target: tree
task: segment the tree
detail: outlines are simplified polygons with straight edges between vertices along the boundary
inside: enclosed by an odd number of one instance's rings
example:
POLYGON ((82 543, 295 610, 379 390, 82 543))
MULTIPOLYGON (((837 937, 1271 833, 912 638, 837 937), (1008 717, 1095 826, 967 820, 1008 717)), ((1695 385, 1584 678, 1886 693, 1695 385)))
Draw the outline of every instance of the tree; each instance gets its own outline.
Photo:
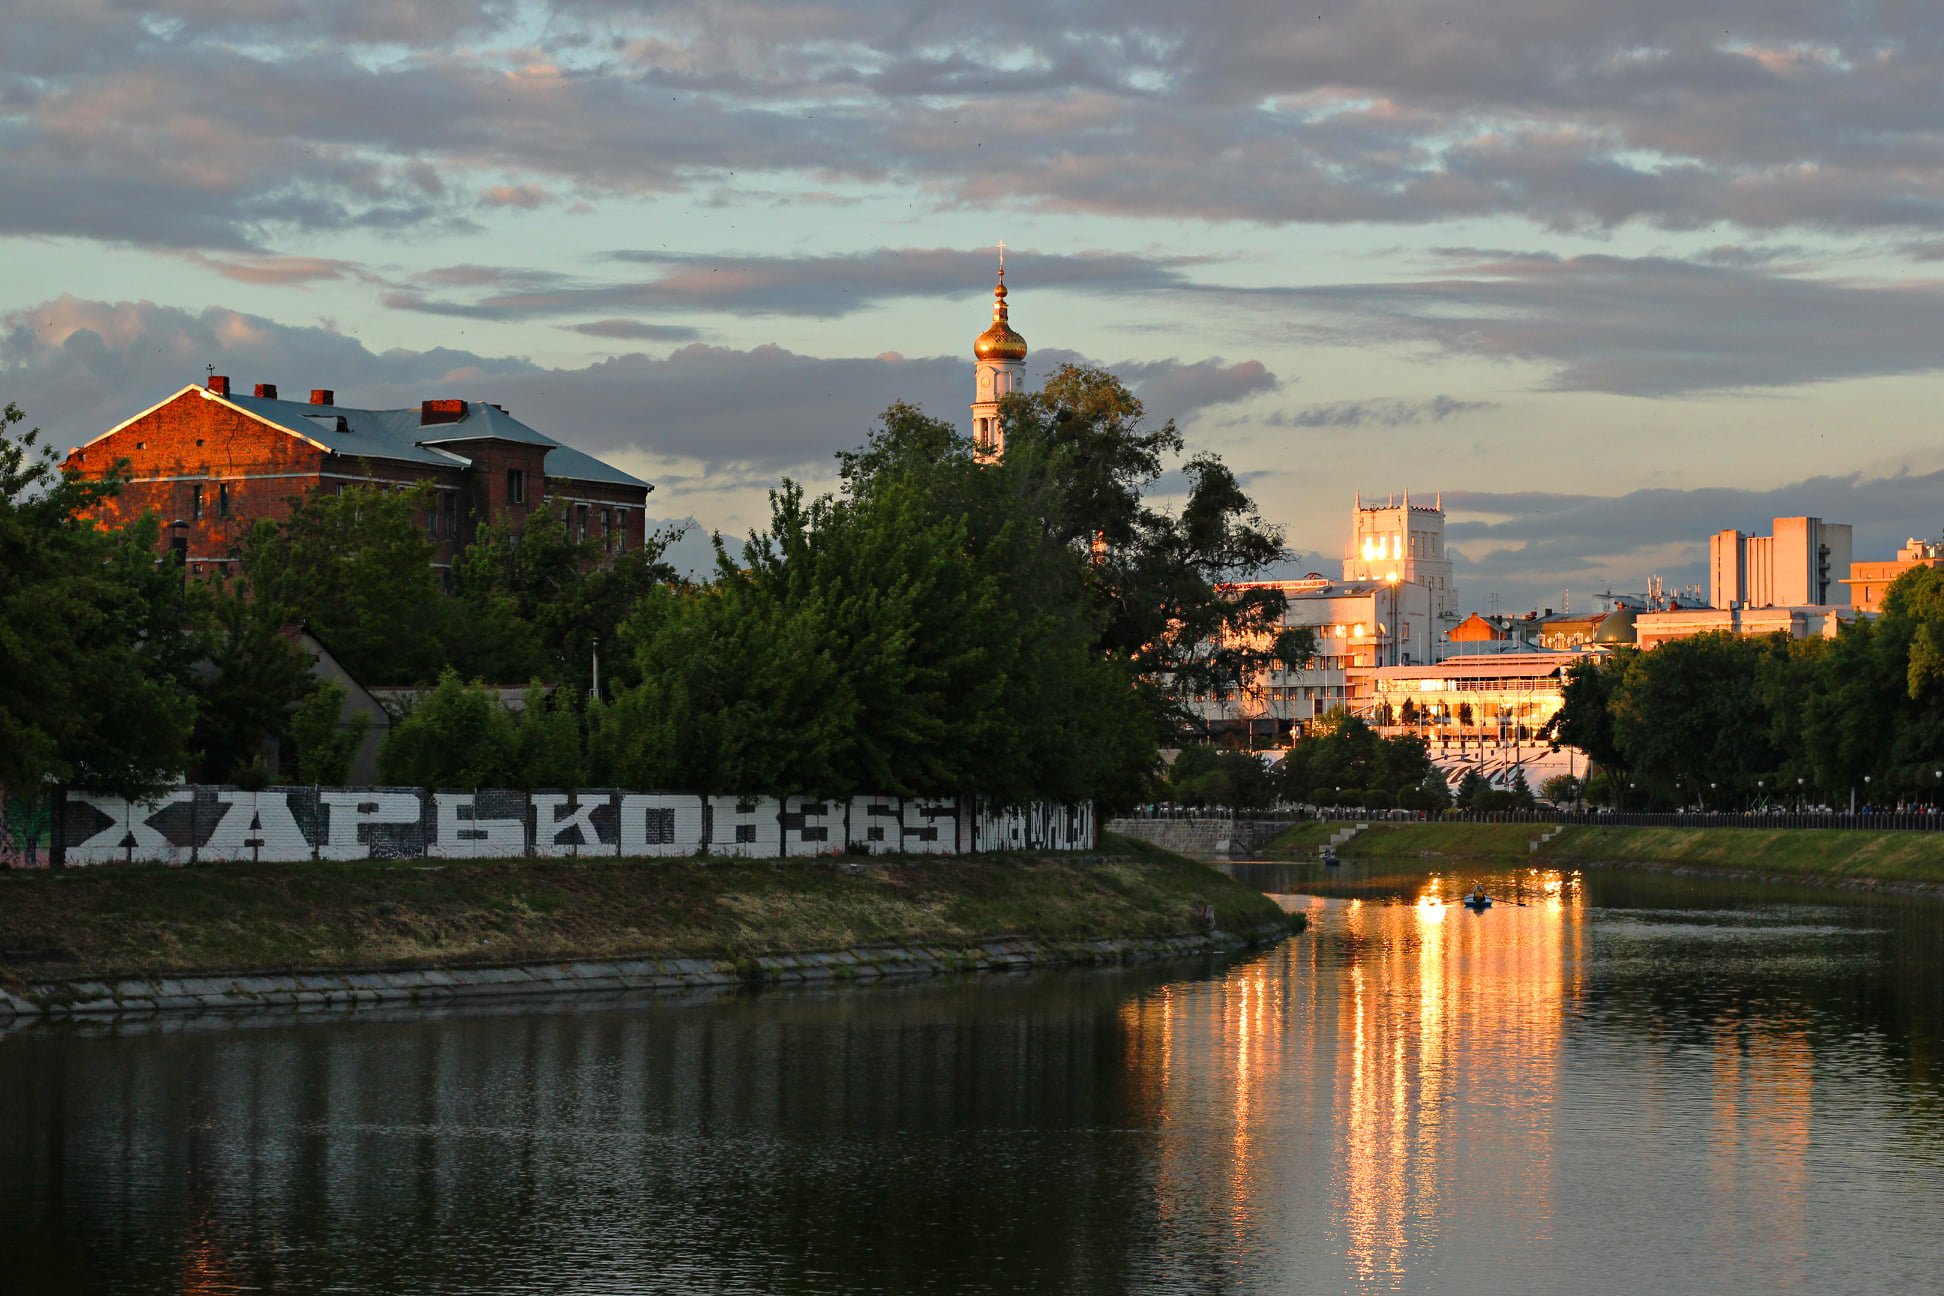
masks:
POLYGON ((598 537, 574 540, 569 527, 567 505, 532 512, 518 529, 510 524, 486 525, 454 565, 454 598, 449 610, 448 658, 465 675, 508 681, 537 676, 571 686, 578 695, 590 688, 594 640, 613 644, 620 623, 647 592, 676 578, 661 556, 674 535, 651 534, 642 547, 610 553, 598 537))
POLYGON ((1773 741, 1773 728, 1759 685, 1763 657, 1788 650, 1786 640, 1763 642, 1712 632, 1669 642, 1649 652, 1628 654, 1610 704, 1613 738, 1626 769, 1663 801, 1678 803, 1708 793, 1711 784, 1730 789, 1753 787, 1756 778, 1778 767, 1779 755, 1773 741))
POLYGON ((0 410, 0 789, 37 790, 43 782, 90 787, 136 796, 153 790, 185 768, 194 707, 186 689, 195 646, 184 634, 180 570, 155 561, 156 525, 151 516, 121 531, 100 531, 89 518, 98 505, 122 487, 118 469, 92 481, 59 470, 34 431, 15 433, 23 412, 10 403, 0 410))
POLYGON ((349 724, 341 723, 346 690, 332 681, 319 680, 290 717, 290 731, 296 750, 296 775, 298 782, 309 785, 332 786, 343 785, 352 763, 369 727, 369 716, 358 715, 349 724))
POLYGON ((1541 785, 1540 794, 1544 799, 1555 805, 1564 805, 1577 802, 1582 798, 1584 788, 1581 780, 1569 773, 1550 776, 1541 785))
POLYGON ((306 656, 285 631, 277 608, 248 597, 242 581, 222 585, 195 583, 186 590, 193 617, 200 623, 199 643, 204 657, 192 680, 197 716, 191 742, 195 753, 194 772, 205 781, 227 781, 260 758, 266 741, 283 733, 303 700, 312 695, 315 685, 306 656))
POLYGON ((393 725, 378 756, 382 779, 392 785, 467 788, 517 786, 516 727, 494 691, 479 683, 467 684, 450 668, 442 673, 436 685, 393 725))
POLYGON ((1201 746, 1182 749, 1169 773, 1167 794, 1171 800, 1184 804, 1249 809, 1265 808, 1274 798, 1274 782, 1259 757, 1247 752, 1222 747, 1201 746))
POLYGON ((1510 784, 1506 790, 1509 802, 1508 808, 1519 810, 1528 810, 1534 807, 1535 799, 1522 766, 1516 766, 1510 784))
POLYGON ((1566 745, 1586 753, 1600 768, 1623 777, 1628 767, 1614 730, 1613 702, 1628 664, 1640 654, 1635 648, 1618 648, 1608 659, 1587 658, 1570 665, 1562 683, 1562 706, 1541 732, 1555 751, 1566 745))
MULTIPOLYGON (((1308 660, 1315 640, 1285 637, 1280 623, 1285 601, 1277 591, 1224 589, 1283 556, 1281 532, 1263 521, 1232 471, 1216 457, 1198 453, 1179 465, 1186 489, 1180 511, 1167 514, 1145 500, 1185 443, 1172 422, 1148 428, 1142 403, 1112 373, 1065 364, 1035 393, 1010 395, 1001 409, 1007 428, 1006 476, 1039 484, 1043 523, 1053 539, 1088 557, 1086 591, 1100 612, 1099 646, 1153 682, 1167 681, 1180 694, 1240 691, 1276 660, 1308 660)), ((1177 723, 1185 719, 1164 696, 1159 698, 1177 723)))
POLYGON ((355 485, 338 492, 317 491, 293 500, 290 514, 283 522, 259 521, 244 540, 239 568, 256 598, 288 618, 304 620, 350 674, 365 684, 415 684, 436 679, 446 659, 439 630, 444 612, 438 579, 431 565, 434 549, 420 518, 427 504, 424 489, 392 490, 373 485, 355 485))
POLYGON ((792 483, 772 494, 770 527, 748 539, 736 560, 718 540, 718 574, 709 586, 651 592, 619 631, 628 655, 627 678, 597 720, 596 767, 629 784, 715 787, 755 793, 944 795, 976 791, 1008 802, 1045 798, 1127 803, 1148 793, 1155 753, 1149 701, 1126 669, 1098 651, 1096 608, 1086 599, 1084 557, 1048 530, 1054 483, 1013 463, 981 469, 955 430, 902 406, 890 409, 863 448, 843 457, 844 493, 812 499, 792 483))

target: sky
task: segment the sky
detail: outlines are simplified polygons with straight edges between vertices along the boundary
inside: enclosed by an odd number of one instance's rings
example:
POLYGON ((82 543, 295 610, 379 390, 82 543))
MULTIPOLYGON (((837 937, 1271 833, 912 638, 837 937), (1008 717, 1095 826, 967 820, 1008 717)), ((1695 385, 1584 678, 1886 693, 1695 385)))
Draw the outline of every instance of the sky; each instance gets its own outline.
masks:
POLYGON ((1857 558, 1888 557, 1905 537, 1939 535, 1944 459, 1944 6, 1902 0, 1250 0, 944 4, 825 0, 7 0, 0 91, 0 390, 61 446, 81 443, 210 371, 373 408, 453 395, 500 402, 533 426, 648 478, 653 516, 738 535, 765 522, 768 490, 786 475, 818 488, 893 400, 966 423, 973 337, 988 323, 995 243, 1005 241, 1013 324, 1031 343, 1030 377, 1068 360, 1105 366, 1239 473, 1293 550, 1289 570, 1338 571, 1355 494, 1442 493, 1465 607, 1589 606, 1598 591, 1703 581, 1708 534, 1803 512, 1855 525, 1857 558))

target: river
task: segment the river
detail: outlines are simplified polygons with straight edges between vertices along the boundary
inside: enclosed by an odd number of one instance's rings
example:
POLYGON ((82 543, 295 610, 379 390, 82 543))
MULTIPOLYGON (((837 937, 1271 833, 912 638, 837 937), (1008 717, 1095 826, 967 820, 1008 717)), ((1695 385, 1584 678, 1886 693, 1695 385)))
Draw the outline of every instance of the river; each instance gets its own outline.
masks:
POLYGON ((1311 914, 1312 931, 1268 951, 1204 963, 669 999, 531 1004, 483 1010, 18 1027, 0 1039, 0 1274, 9 1293, 705 1293, 1932 1292, 1944 1285, 1944 903, 1617 871, 1397 872, 1238 864, 1236 874, 1311 914), (1505 899, 1481 915, 1444 903, 1478 877, 1505 899))

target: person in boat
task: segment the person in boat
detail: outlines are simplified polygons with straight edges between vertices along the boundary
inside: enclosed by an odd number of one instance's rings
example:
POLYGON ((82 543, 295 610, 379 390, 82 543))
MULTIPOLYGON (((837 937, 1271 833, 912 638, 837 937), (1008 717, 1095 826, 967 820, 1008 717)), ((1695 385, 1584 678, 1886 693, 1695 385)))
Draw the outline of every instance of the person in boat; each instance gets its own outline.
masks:
POLYGON ((1469 902, 1474 904, 1483 903, 1488 897, 1481 883, 1475 883, 1473 889, 1468 898, 1469 902))

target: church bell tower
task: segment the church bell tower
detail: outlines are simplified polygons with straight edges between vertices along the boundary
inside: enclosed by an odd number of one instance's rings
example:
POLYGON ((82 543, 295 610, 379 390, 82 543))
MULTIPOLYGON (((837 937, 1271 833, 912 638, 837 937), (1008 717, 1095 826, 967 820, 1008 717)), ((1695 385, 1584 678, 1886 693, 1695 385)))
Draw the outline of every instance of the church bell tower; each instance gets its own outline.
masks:
POLYGON ((1004 277, 1004 246, 1001 242, 998 281, 994 289, 993 323, 975 339, 975 400, 971 407, 976 462, 993 464, 1004 456, 1005 436, 1000 417, 1000 402, 1006 395, 1023 389, 1025 360, 1028 350, 1026 340, 1009 326, 1004 277))

